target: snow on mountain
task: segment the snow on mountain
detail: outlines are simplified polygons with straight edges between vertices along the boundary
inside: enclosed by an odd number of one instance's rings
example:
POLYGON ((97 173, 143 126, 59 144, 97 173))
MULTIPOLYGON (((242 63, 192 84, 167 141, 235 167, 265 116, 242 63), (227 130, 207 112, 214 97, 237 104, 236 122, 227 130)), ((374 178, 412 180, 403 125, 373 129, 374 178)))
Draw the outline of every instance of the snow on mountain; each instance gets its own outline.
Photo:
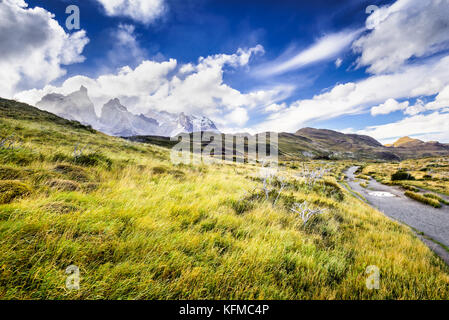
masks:
POLYGON ((105 133, 118 136, 153 135, 171 137, 183 132, 206 131, 219 132, 213 121, 203 116, 187 115, 183 113, 177 114, 161 111, 150 110, 145 114, 136 115, 132 113, 124 106, 120 102, 118 98, 112 99, 103 106, 100 117, 97 117, 94 106, 88 96, 87 88, 83 86, 79 90, 66 96, 59 94, 49 94, 45 96, 35 105, 39 108, 56 114, 67 119, 76 120, 84 124, 89 124, 94 128, 105 133))
POLYGON ((208 118, 203 116, 187 115, 183 113, 177 114, 169 113, 164 111, 160 112, 155 111, 151 111, 146 114, 146 116, 155 119, 159 122, 159 130, 163 136, 174 136, 180 133, 185 132, 210 131, 208 132, 219 132, 215 124, 208 118))
POLYGON ((111 100, 103 106, 100 121, 102 127, 102 131, 112 135, 123 136, 145 135, 149 132, 156 132, 159 126, 158 121, 146 117, 142 115, 138 116, 133 114, 127 110, 127 108, 120 103, 119 99, 116 98, 111 100))
POLYGON ((67 119, 79 121, 81 123, 96 126, 98 121, 94 106, 89 98, 86 87, 81 86, 80 90, 65 96, 61 94, 49 94, 45 96, 38 102, 36 106, 41 109, 50 112, 67 119))

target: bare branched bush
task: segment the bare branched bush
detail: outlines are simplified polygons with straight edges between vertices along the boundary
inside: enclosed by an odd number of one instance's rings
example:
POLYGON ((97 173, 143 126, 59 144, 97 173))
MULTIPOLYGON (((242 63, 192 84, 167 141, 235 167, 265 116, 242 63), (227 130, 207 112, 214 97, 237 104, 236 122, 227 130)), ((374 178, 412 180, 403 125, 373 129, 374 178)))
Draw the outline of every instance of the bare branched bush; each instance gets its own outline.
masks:
POLYGON ((262 165, 262 167, 260 171, 260 175, 263 183, 262 189, 265 195, 265 200, 269 201, 270 193, 276 188, 272 185, 277 176, 277 169, 267 165, 268 164, 264 161, 262 165))
POLYGON ((321 214, 325 212, 325 209, 310 209, 307 201, 302 202, 304 203, 294 203, 293 207, 291 209, 292 212, 296 213, 300 217, 303 222, 303 225, 306 225, 309 220, 314 216, 321 214))
POLYGON ((86 144, 83 148, 79 148, 79 143, 77 143, 74 148, 73 155, 74 158, 77 159, 82 156, 84 151, 86 150, 90 143, 86 144))
POLYGON ((306 185, 310 186, 311 187, 316 183, 321 180, 325 175, 329 173, 329 169, 325 168, 314 169, 314 170, 310 169, 303 165, 303 167, 302 171, 296 174, 296 177, 305 181, 306 185))

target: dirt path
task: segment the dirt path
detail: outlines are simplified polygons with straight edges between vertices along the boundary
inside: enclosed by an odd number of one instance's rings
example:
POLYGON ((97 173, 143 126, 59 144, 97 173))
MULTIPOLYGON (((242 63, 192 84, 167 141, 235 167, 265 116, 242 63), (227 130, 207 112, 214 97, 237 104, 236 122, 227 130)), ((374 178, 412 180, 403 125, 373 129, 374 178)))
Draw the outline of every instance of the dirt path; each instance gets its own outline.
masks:
MULTIPOLYGON (((355 173, 359 167, 351 167, 346 171, 348 185, 355 191, 361 194, 368 202, 372 206, 391 218, 407 225, 422 233, 426 236, 449 247, 449 206, 444 206, 438 209, 418 202, 404 196, 404 191, 397 187, 386 186, 372 179, 368 183, 367 189, 360 186, 359 182, 363 182, 366 180, 355 181, 355 173)), ((440 246, 422 236, 420 238, 449 264, 449 253, 440 246)))

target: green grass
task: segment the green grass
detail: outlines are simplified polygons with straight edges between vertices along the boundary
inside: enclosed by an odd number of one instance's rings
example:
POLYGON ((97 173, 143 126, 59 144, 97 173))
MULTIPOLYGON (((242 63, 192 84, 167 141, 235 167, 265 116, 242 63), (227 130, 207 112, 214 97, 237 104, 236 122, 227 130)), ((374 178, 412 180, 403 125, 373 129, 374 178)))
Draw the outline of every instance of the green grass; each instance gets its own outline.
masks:
POLYGON ((8 180, 4 181, 0 181, 0 204, 6 204, 11 202, 15 199, 20 197, 25 196, 31 193, 31 189, 27 184, 19 182, 20 181, 11 181, 8 180))
MULTIPOLYGON (((281 166, 287 183, 277 203, 260 197, 261 182, 258 178, 259 166, 227 163, 208 165, 197 164, 176 166, 171 163, 169 150, 155 145, 134 143, 95 132, 88 128, 18 104, 0 101, 0 136, 7 136, 14 132, 23 140, 22 154, 6 151, 0 159, 2 182, 10 188, 27 186, 31 192, 19 192, 0 207, 0 299, 446 299, 449 295, 449 268, 406 227, 390 220, 381 213, 356 198, 337 184, 335 177, 340 177, 348 162, 325 162, 332 172, 322 181, 311 187, 295 176, 304 163, 292 161, 281 166), (290 210, 292 205, 305 201, 313 208, 326 209, 325 213, 312 219, 306 224, 290 210), (377 265, 382 273, 380 290, 368 290, 365 285, 366 266, 377 265), (80 290, 72 291, 65 288, 66 268, 73 264, 80 268, 80 290), (75 159, 72 154, 76 143, 90 143, 95 153, 87 153, 87 161, 75 159)), ((308 161, 304 164, 314 169, 324 165, 317 161, 308 161)), ((274 196, 281 189, 275 181, 272 186, 274 196)))
POLYGON ((443 204, 448 205, 449 205, 449 202, 444 199, 441 197, 437 195, 433 194, 424 194, 424 198, 425 197, 436 200, 443 204))
POLYGON ((415 200, 428 205, 432 206, 436 208, 441 208, 442 206, 439 200, 417 193, 410 191, 406 191, 404 194, 408 197, 415 200))

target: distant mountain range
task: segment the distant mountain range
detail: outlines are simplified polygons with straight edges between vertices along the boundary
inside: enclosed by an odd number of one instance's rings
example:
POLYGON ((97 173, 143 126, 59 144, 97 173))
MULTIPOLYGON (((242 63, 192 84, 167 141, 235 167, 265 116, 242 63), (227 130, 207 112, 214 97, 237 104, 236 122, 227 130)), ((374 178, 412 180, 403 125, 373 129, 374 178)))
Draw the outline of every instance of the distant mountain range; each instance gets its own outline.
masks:
POLYGON ((365 135, 347 134, 325 129, 303 128, 293 134, 287 133, 280 133, 279 140, 279 148, 284 157, 289 158, 294 158, 301 154, 305 157, 312 158, 335 159, 356 159, 391 160, 396 161, 410 158, 414 158, 438 156, 449 156, 449 144, 444 144, 437 142, 424 142, 419 140, 406 137, 400 139, 393 145, 385 146, 373 138, 365 135))
POLYGON ((160 112, 153 110, 143 114, 137 115, 132 113, 116 98, 110 100, 102 108, 100 118, 95 112, 95 108, 88 95, 87 87, 81 86, 79 90, 68 95, 56 94, 55 93, 46 95, 38 102, 36 106, 41 109, 58 115, 66 119, 78 121, 83 124, 87 124, 98 130, 111 135, 128 137, 138 135, 174 136, 182 132, 205 131, 219 132, 213 121, 203 116, 187 115, 183 113, 177 114, 162 111, 160 112))
MULTIPOLYGON (((103 128, 104 132, 125 137, 133 141, 156 144, 169 148, 178 142, 170 141, 169 135, 174 132, 191 132, 200 126, 205 131, 215 131, 216 127, 208 118, 190 117, 183 114, 175 115, 163 112, 156 112, 145 115, 135 115, 131 113, 122 105, 118 99, 113 99, 104 105, 100 117, 96 116, 93 105, 87 97, 87 90, 83 87, 78 91, 66 96, 56 94, 46 95, 38 105, 50 112, 43 111, 26 104, 0 98, 0 118, 12 118, 18 120, 30 120, 44 118, 63 126, 82 126, 78 122, 89 124, 94 123, 97 128, 103 128), (147 132, 157 132, 163 134, 147 134, 147 132), (75 114, 73 110, 79 110, 79 114, 75 114), (62 118, 53 114, 65 115, 62 118), (69 121, 65 119, 78 121, 79 122, 69 121)), ((311 159, 333 159, 380 160, 397 161, 412 158, 416 158, 440 156, 449 156, 449 144, 434 142, 424 142, 420 140, 404 137, 392 144, 385 146, 373 138, 365 135, 347 134, 325 129, 303 128, 294 133, 279 133, 279 154, 281 159, 286 160, 311 159)), ((224 135, 228 138, 233 135, 224 135)))

